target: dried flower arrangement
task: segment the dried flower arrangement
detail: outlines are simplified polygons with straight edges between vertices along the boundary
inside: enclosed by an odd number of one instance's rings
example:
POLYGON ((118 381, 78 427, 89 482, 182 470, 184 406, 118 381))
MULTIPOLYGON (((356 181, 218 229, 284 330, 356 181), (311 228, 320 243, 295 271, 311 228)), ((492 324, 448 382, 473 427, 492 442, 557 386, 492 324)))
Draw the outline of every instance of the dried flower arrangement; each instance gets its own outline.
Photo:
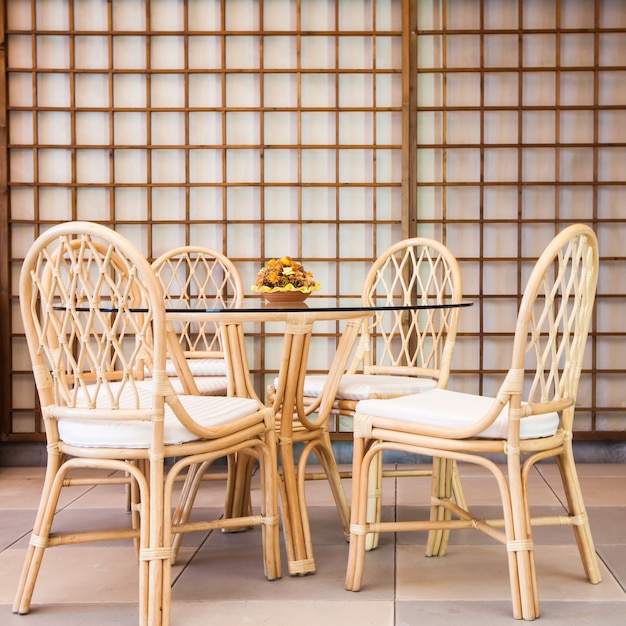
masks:
POLYGON ((305 270, 302 264, 288 256, 285 256, 279 259, 270 259, 264 267, 258 272, 255 285, 252 286, 252 290, 263 293, 268 293, 284 291, 302 292, 307 294, 313 291, 320 289, 320 285, 316 282, 311 272, 305 270))

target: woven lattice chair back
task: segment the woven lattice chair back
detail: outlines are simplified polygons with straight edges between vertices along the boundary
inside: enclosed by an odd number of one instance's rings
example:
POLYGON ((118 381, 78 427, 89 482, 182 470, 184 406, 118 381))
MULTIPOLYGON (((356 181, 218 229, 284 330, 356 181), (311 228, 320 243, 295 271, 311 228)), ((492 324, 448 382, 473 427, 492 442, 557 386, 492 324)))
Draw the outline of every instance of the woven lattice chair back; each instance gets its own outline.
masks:
MULTIPOLYGON (((447 384, 458 324, 460 309, 456 308, 404 311, 380 311, 365 323, 353 370, 358 367, 361 360, 364 373, 422 376, 432 376, 441 387, 447 384)), ((459 265, 449 249, 439 242, 428 238, 414 238, 401 241, 387 250, 376 260, 366 277, 361 299, 366 306, 384 303, 409 304, 417 302, 424 304, 460 302, 462 297, 462 283, 459 265)))

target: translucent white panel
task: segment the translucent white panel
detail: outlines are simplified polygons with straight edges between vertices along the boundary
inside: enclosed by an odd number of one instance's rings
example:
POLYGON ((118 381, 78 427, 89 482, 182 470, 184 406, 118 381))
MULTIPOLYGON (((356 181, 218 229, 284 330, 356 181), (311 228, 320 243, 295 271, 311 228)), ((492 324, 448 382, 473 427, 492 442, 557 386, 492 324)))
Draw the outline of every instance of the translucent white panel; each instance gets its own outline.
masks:
POLYGON ((220 0, 188 0, 188 27, 190 31, 197 30, 201 31, 221 30, 221 11, 220 0))
POLYGON ((28 182, 32 182, 35 174, 33 167, 33 150, 19 150, 13 149, 9 151, 9 177, 11 181, 15 183, 28 182))
POLYGON ((522 186, 522 218, 528 220, 545 218, 548 210, 555 206, 555 191, 553 187, 541 186, 536 187, 530 186, 522 186))
POLYGON ((446 38, 447 67, 452 68, 475 68, 480 67, 481 63, 480 46, 480 37, 477 35, 467 35, 447 35, 446 38))
POLYGON ((233 108, 242 107, 256 107, 260 106, 259 88, 259 80, 258 75, 228 74, 226 77, 226 106, 233 108))
POLYGON ((255 0, 239 0, 234 2, 232 1, 224 3, 225 15, 225 25, 227 30, 237 31, 244 30, 259 30, 259 13, 258 2, 255 0))
POLYGON ((266 112, 263 116, 264 143, 269 144, 294 144, 298 143, 298 114, 285 112, 274 113, 266 112))
POLYGON ((339 113, 339 144, 370 145, 373 143, 373 116, 371 112, 349 112, 347 113, 339 113))
POLYGON ((519 45, 517 35, 501 34, 496 35, 485 35, 484 40, 484 63, 485 67, 518 67, 519 61, 519 45))
POLYGON ((185 67, 185 52, 184 41, 182 37, 168 36, 152 36, 150 50, 150 65, 151 69, 180 69, 185 67))
POLYGON ((593 181, 594 175, 594 151, 592 147, 587 148, 561 148, 559 166, 560 164, 559 179, 563 181, 593 181))
POLYGON ((298 162, 298 152, 295 150, 271 149, 266 149, 264 155, 264 178, 266 182, 271 183, 295 183, 299 181, 298 162))
POLYGON ((196 187, 189 190, 190 205, 189 214, 190 219, 196 221, 210 219, 220 219, 222 215, 222 210, 223 192, 222 187, 196 187))
POLYGON ((31 107, 33 103, 32 77, 30 74, 20 73, 12 73, 8 75, 8 102, 9 106, 18 107, 31 107))
MULTIPOLYGON (((380 255, 385 250, 402 239, 403 235, 402 226, 398 223, 394 224, 378 224, 376 227, 376 256, 380 255)), ((364 270, 369 270, 371 263, 367 262, 364 265, 364 270)), ((363 249, 368 252, 369 250, 367 247, 363 249)))
POLYGON ((145 37, 139 36, 114 36, 113 41, 114 67, 118 69, 145 69, 147 65, 146 50, 147 42, 145 37))
POLYGON ((626 104, 626 72, 622 71, 598 71, 599 92, 598 103, 601 105, 622 105, 626 104))
POLYGON ((515 257, 517 254, 517 246, 518 224, 514 223, 508 224, 485 224, 483 227, 484 247, 483 249, 485 258, 492 258, 515 257))
POLYGON ((235 149, 226 151, 226 166, 227 182, 259 182, 260 178, 260 154, 258 150, 239 150, 235 149))
POLYGON ((624 181, 624 148, 617 147, 615 148, 604 148, 598 149, 598 180, 605 181, 624 181))
POLYGON ((547 2, 544 0, 524 0, 522 7, 523 11, 522 26, 527 29, 556 28, 556 12, 553 2, 547 2))
MULTIPOLYGON (((479 219, 480 215, 480 196, 478 187, 462 186, 457 187, 451 186, 446 189, 447 206, 446 207, 446 217, 451 220, 458 219, 464 220, 479 219)), ((486 187, 484 191, 485 195, 490 188, 486 187)), ((503 189, 501 186, 494 189, 503 189)))
POLYGON ((122 30, 131 31, 144 30, 146 27, 146 19, 145 4, 139 1, 117 0, 113 0, 112 4, 113 26, 113 30, 122 30))
POLYGON ((378 36, 376 39, 376 56, 375 63, 377 69, 400 69, 402 66, 402 42, 401 37, 386 37, 378 36))
POLYGON ((344 149, 339 151, 339 183, 348 183, 372 182, 374 173, 373 168, 373 150, 344 149))
POLYGON ((6 27, 10 30, 30 30, 32 27, 30 5, 22 0, 5 0, 6 12, 6 27))
POLYGON ((339 58, 338 67, 345 69, 368 69, 372 67, 372 42, 370 37, 353 36, 349 37, 338 37, 338 50, 339 58))
POLYGON ((417 115, 417 139, 418 145, 431 144, 436 143, 438 144, 443 142, 443 122, 442 124, 443 113, 439 111, 420 111, 417 115))
MULTIPOLYGON (((572 66, 594 66, 594 37, 593 33, 583 34, 571 34, 563 33, 561 36, 561 46, 560 65, 565 67, 572 66)), ((568 10, 563 13, 569 13, 568 10)))
POLYGON ((146 183, 146 152, 142 150, 114 150, 114 169, 115 181, 118 183, 146 183))
POLYGON ((219 112, 199 112, 197 113, 189 113, 189 142, 191 145, 212 144, 222 144, 222 114, 219 112))
POLYGON ((147 254, 147 244, 148 226, 144 224, 118 224, 115 229, 128 239, 145 255, 147 254))
MULTIPOLYGON (((623 375, 606 373, 602 375, 597 377, 596 384, 596 392, 601 400, 602 406, 615 407, 626 407, 626 385, 623 384, 623 375)), ((626 430, 626 425, 623 414, 618 419, 615 415, 607 420, 612 424, 612 429, 615 429, 617 423, 622 424, 617 428, 621 431, 626 430)))
POLYGON ((152 194, 152 215, 154 220, 169 221, 182 221, 186 219, 185 202, 185 190, 180 187, 172 187, 168 188, 153 188, 151 192, 152 194))
POLYGON ((288 107, 296 107, 298 102, 297 97, 297 74, 266 74, 264 77, 264 106, 281 108, 288 107))
POLYGON ((437 35, 422 35, 417 37, 417 66, 423 68, 438 68, 442 67, 443 57, 443 46, 441 36, 437 35))
POLYGON ((30 111, 8 111, 8 122, 11 133, 11 144, 29 144, 33 143, 33 122, 34 114, 30 111))
POLYGON ((335 67, 335 53, 334 38, 321 36, 301 36, 301 68, 306 69, 314 68, 321 69, 329 69, 335 67))
MULTIPOLYGON (((488 329, 488 333, 509 333, 514 332, 517 318, 518 310, 517 302, 515 300, 499 299, 485 299, 483 302, 483 315, 484 319, 489 320, 488 329)), ((463 310, 461 317, 465 317, 466 310, 463 310)))
POLYGON ((306 74, 301 76, 301 103, 303 108, 318 107, 335 107, 335 80, 333 75, 321 74, 306 74))
POLYGON ((297 41, 295 37, 279 36, 265 36, 263 39, 263 60, 265 68, 295 68, 297 65, 297 41))
MULTIPOLYGON (((315 296, 323 296, 326 294, 332 294, 337 293, 337 282, 335 274, 336 263, 331 261, 326 261, 316 262, 312 260, 306 262, 307 269, 312 272, 316 280, 322 285, 322 289, 315 296)), ((336 254, 331 251, 336 249, 335 242, 335 235, 333 232, 333 236, 327 240, 328 258, 334 260, 336 254)), ((321 322, 316 324, 315 330, 319 331, 323 330, 324 326, 321 322)), ((333 322, 329 322, 326 327, 332 329, 328 332, 333 332, 333 322)), ((303 239, 306 238, 306 227, 303 231, 303 239)), ((323 254, 318 254, 317 257, 323 256, 323 254)))
MULTIPOLYGON (((302 242, 302 256, 314 258, 322 256, 334 258, 336 253, 334 231, 335 233, 335 224, 321 224, 312 223, 303 225, 302 242)), ((321 278, 315 274, 316 280, 321 281, 321 278)), ((311 265, 307 263, 307 268, 311 265)), ((322 286, 327 288, 327 284, 322 286)))
POLYGON ((343 74, 339 76, 339 103, 340 107, 369 107, 373 106, 373 84, 371 75, 363 74, 343 74))
POLYGON ((442 78, 440 74, 429 74, 420 73, 417 77, 417 92, 418 106, 428 107, 429 106, 441 106, 443 102, 443 95, 442 78))
POLYGON ((188 77, 189 85, 189 102, 190 106, 203 108, 218 107, 222 107, 222 78, 220 74, 202 73, 204 74, 192 74, 188 77))
POLYGON ((540 106, 553 105, 555 102, 555 75, 551 72, 525 72, 523 75, 523 104, 527 106, 537 105, 540 106))
MULTIPOLYGON (((486 29, 518 29, 518 3, 515 1, 503 2, 500 0, 484 0, 484 17, 486 29)), ((476 13, 477 15, 480 7, 476 7, 476 13)))
POLYGON ((524 224, 522 242, 522 256, 530 260, 522 266, 523 284, 525 284, 533 268, 535 263, 555 235, 554 225, 549 223, 529 223, 524 224))
POLYGON ((447 149, 446 153, 447 157, 447 180, 451 182, 474 182, 480 180, 481 176, 481 158, 480 151, 476 149, 469 149, 455 148, 453 149, 447 149))
POLYGON ((69 17, 67 9, 67 0, 47 0, 49 1, 37 3, 36 20, 36 25, 38 30, 67 30, 69 27, 69 17))
POLYGON ((531 143, 542 143, 551 144, 555 143, 556 120, 554 111, 527 111, 522 114, 522 143, 526 144, 531 143))
POLYGON ((174 3, 167 0, 151 0, 150 5, 150 26, 152 30, 159 30, 163 31, 176 30, 180 31, 184 29, 184 18, 183 5, 180 3, 174 3))
POLYGON ((451 73, 447 75, 445 97, 447 106, 479 106, 481 89, 480 86, 480 74, 476 73, 451 73))
POLYGON ((523 42, 522 63, 524 67, 550 67, 556 65, 556 42, 555 35, 551 34, 529 34, 522 37, 523 42))
POLYGON ((260 68, 260 58, 259 54, 260 48, 260 41, 258 36, 228 36, 225 40, 226 68, 260 68))
MULTIPOLYGON (((599 223, 596 228, 601 249, 602 256, 610 257, 613 256, 618 257, 623 256, 624 248, 624 239, 626 235, 626 225, 622 222, 613 222, 605 224, 599 223)), ((626 287, 626 276, 618 281, 614 287, 618 287, 617 283, 623 283, 623 286, 626 287)), ((618 289, 619 292, 622 293, 622 289, 618 289)))
POLYGON ((183 150, 153 150, 151 154, 152 158, 151 165, 152 181, 156 183, 181 183, 185 182, 185 154, 183 150))
POLYGON ((617 217, 621 214, 621 207, 626 206, 626 186, 612 186, 606 187, 600 186, 597 193, 598 197, 598 217, 601 219, 609 219, 617 217))
POLYGON ((402 213, 402 190, 398 187, 378 187, 376 190, 376 218, 379 220, 392 220, 401 221, 402 213))
POLYGON ((373 28, 372 19, 372 4, 371 0, 344 0, 338 3, 339 15, 338 30, 369 30, 373 28))
POLYGON ((215 69, 221 67, 222 60, 221 49, 221 38, 214 36, 191 36, 188 41, 189 50, 188 51, 188 67, 191 69, 215 69))
MULTIPOLYGON (((363 249, 371 247, 373 239, 374 224, 368 224, 348 223, 339 225, 339 252, 342 257, 361 257, 363 249)), ((346 279, 350 280, 350 274, 345 273, 345 269, 344 265, 349 265, 349 263, 341 263, 341 278, 342 284, 346 284, 346 279)))
POLYGON ((183 113, 173 113, 160 112, 151 114, 151 140, 154 145, 178 145, 186 143, 185 132, 185 117, 183 113))
POLYGON ((147 115, 144 113, 138 113, 116 112, 113 117, 114 143, 120 145, 147 145, 147 115))
POLYGON ((142 108, 146 106, 146 78, 144 75, 128 74, 119 74, 114 76, 113 80, 114 94, 113 93, 114 106, 120 108, 131 107, 142 108))
MULTIPOLYGON (((446 230, 446 235, 445 244, 458 256, 469 256, 475 258, 480 258, 480 228, 478 224, 468 224, 460 225, 448 224, 446 230)), ((434 238, 441 240, 441 236, 437 234, 433 234, 434 238)))
POLYGON ((313 145, 318 144, 323 145, 334 144, 335 140, 335 123, 336 117, 335 113, 329 112, 303 112, 301 115, 301 123, 302 143, 313 145))
POLYGON ((226 142, 229 144, 247 144, 258 145, 260 142, 260 114, 251 112, 230 112, 226 114, 226 142))
POLYGON ((305 187, 301 189, 302 199, 302 220, 309 220, 314 219, 323 220, 332 220, 336 218, 336 191, 334 188, 320 187, 305 187))
POLYGON ((69 79, 69 74, 37 74, 37 105, 43 107, 64 107, 69 106, 70 102, 69 79))
MULTIPOLYGON (((286 221, 291 220, 296 221, 299 219, 298 204, 298 187, 265 187, 264 194, 264 219, 271 221, 286 221)), ((260 215, 260 210, 255 214, 260 215)))
MULTIPOLYGON (((517 268, 515 263, 507 262, 494 262, 483 264, 483 295, 505 295, 516 291, 518 287, 517 282, 517 268)), ((509 246, 507 253, 509 257, 512 251, 509 246)), ((450 247, 456 250, 455 246, 450 247)))
POLYGON ((560 96, 561 104, 565 106, 572 105, 591 105, 594 101, 594 74, 591 72, 560 72, 560 96))
MULTIPOLYGON (((367 270, 363 263, 342 260, 339 266, 339 278, 342 294, 358 296, 360 295, 367 270)), ((352 256, 341 245, 341 257, 347 257, 352 256)), ((342 234, 342 240, 351 238, 348 233, 342 234)), ((368 236, 368 241, 371 246, 372 238, 368 236)), ((352 228, 348 230, 352 231, 352 228)))
POLYGON ((420 182, 438 182, 442 180, 443 164, 443 151, 439 149, 418 149, 417 154, 417 180, 420 182))
MULTIPOLYGON (((15 219, 19 216, 20 219, 28 219, 32 220, 34 217, 34 196, 32 188, 11 187, 9 195, 10 199, 9 210, 10 208, 10 217, 15 219)), ((11 228, 12 235, 15 228, 15 224, 13 224, 11 228)), ((12 250, 14 255, 16 254, 16 250, 13 246, 12 250)), ((29 242, 32 243, 32 238, 29 242)))
POLYGON ((456 144, 480 144, 481 121, 480 112, 476 111, 449 111, 446 115, 446 121, 448 140, 452 137, 452 142, 456 144))
POLYGON ((105 112, 76 112, 75 117, 75 121, 76 143, 84 145, 105 145, 109 143, 109 115, 105 112))
POLYGON ((71 162, 71 154, 69 150, 44 149, 38 152, 38 179, 40 182, 59 183, 68 183, 72 181, 71 162))
POLYGON ((400 112, 394 112, 386 113, 382 112, 376 114, 376 139, 375 143, 379 145, 384 144, 391 144, 400 145, 402 142, 403 129, 402 128, 402 117, 400 112))
POLYGON ((559 186, 559 213, 560 217, 566 220, 579 221, 592 220, 594 209, 593 192, 593 188, 579 185, 574 187, 559 186))
POLYGON ((298 239, 299 225, 292 223, 272 223, 265 226, 266 253, 274 258, 279 258, 283 256, 288 255, 295 259, 300 259, 301 256, 298 247, 298 239))
POLYGON ((555 150, 552 148, 527 148, 522 151, 522 160, 523 174, 522 178, 524 182, 541 181, 554 181, 555 177, 555 150))
POLYGON ((219 183, 223 182, 223 150, 215 149, 217 150, 190 150, 189 155, 189 180, 193 183, 203 182, 212 183, 219 183))
POLYGON ((71 189, 60 187, 45 188, 40 188, 39 197, 39 218, 42 220, 48 220, 56 222, 68 221, 72 219, 72 210, 71 189))
POLYGON ((102 0, 90 0, 86 1, 75 2, 73 6, 74 29, 81 31, 100 31, 108 29, 108 24, 107 9, 109 3, 102 0))
POLYGON ((518 103, 518 73, 498 72, 486 73, 484 76, 484 102, 486 106, 516 106, 518 103))
POLYGON ((119 187, 114 189, 114 204, 117 216, 123 216, 125 220, 129 219, 138 221, 147 220, 148 213, 147 210, 147 187, 131 188, 119 187))
POLYGON ((373 189, 368 187, 341 187, 339 190, 339 218, 342 221, 367 220, 373 220, 373 189))
POLYGON ((376 93, 375 94, 375 107, 400 107, 402 102, 402 85, 401 76, 397 74, 377 74, 375 78, 376 93))
POLYGON ((607 111, 598 111, 598 139, 600 143, 626 142, 626 110, 611 110, 607 111))
POLYGON ((109 214, 111 200, 110 199, 111 190, 107 188, 85 187, 81 187, 76 189, 76 216, 78 220, 82 220, 93 221, 102 219, 102 216, 109 214))
POLYGON ((594 141, 594 115, 593 111, 577 111, 561 111, 560 116, 560 143, 585 143, 592 144, 594 141))
POLYGON ((376 180, 379 182, 390 182, 401 183, 402 179, 402 154, 400 149, 396 150, 376 150, 376 180))
POLYGON ((64 36, 42 35, 36 37, 37 55, 37 65, 39 69, 65 69, 70 67, 69 50, 69 38, 64 36))
POLYGON ((307 0, 307 2, 301 3, 301 29, 305 31, 310 30, 335 30, 335 0, 307 0))
POLYGON ((263 3, 263 30, 295 30, 297 26, 296 4, 290 0, 265 0, 263 3))
POLYGON ((7 36, 7 56, 9 66, 15 68, 33 68, 33 59, 32 42, 30 36, 13 35, 7 36))
POLYGON ((313 150, 303 149, 301 154, 302 162, 302 182, 307 183, 316 182, 320 183, 336 181, 335 160, 335 154, 333 150, 329 150, 317 149, 313 150))
MULTIPOLYGON (((517 196, 518 192, 517 187, 506 187, 498 186, 496 187, 485 187, 483 200, 484 206, 484 218, 490 220, 503 219, 513 220, 517 218, 517 196)), ((448 214, 451 212, 448 204, 448 214)), ((448 197, 451 192, 448 191, 448 197)))
MULTIPOLYGON (((15 373, 12 377, 12 408, 17 409, 26 409, 32 406, 32 399, 36 394, 34 383, 31 376, 23 376, 15 373)), ((33 432, 36 421, 35 415, 23 414, 18 414, 13 418, 12 425, 12 430, 14 433, 25 432, 33 432)))
MULTIPOLYGON (((156 258, 162 254, 180 246, 186 245, 186 230, 184 225, 169 224, 163 225, 154 224, 151 226, 152 236, 152 256, 156 258)), ((203 242, 202 245, 209 245, 203 242)))
POLYGON ((109 67, 108 40, 105 36, 97 37, 92 35, 87 37, 83 36, 79 36, 75 37, 75 44, 74 61, 76 69, 104 69, 109 67))
POLYGON ((76 182, 83 184, 91 184, 108 183, 111 179, 109 156, 109 150, 77 150, 75 158, 76 160, 76 182))
POLYGON ((185 106, 185 92, 184 85, 185 83, 183 74, 153 74, 151 78, 151 105, 154 107, 181 107, 185 106))
POLYGON ((623 3, 619 0, 613 0, 609 1, 605 1, 600 4, 600 28, 624 28, 626 25, 626 15, 623 10, 623 3))
POLYGON ((484 142, 487 144, 514 144, 518 143, 518 113, 515 111, 486 111, 484 114, 484 142))

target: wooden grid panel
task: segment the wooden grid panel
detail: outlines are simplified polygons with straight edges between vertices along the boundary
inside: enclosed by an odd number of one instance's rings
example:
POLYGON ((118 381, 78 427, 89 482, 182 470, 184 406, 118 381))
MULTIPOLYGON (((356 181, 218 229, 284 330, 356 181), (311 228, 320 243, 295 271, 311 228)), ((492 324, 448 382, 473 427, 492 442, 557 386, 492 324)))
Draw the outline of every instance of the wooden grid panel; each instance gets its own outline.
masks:
POLYGON ((601 274, 593 329, 588 345, 578 402, 576 428, 578 438, 624 438, 626 430, 624 378, 626 363, 622 347, 626 337, 622 320, 626 294, 623 269, 624 247, 618 242, 626 236, 624 205, 626 190, 622 164, 626 151, 626 65, 626 5, 608 0, 589 2, 574 0, 519 0, 512 3, 452 1, 417 3, 413 75, 417 85, 416 111, 417 175, 416 185, 418 233, 440 236, 461 260, 465 294, 478 302, 469 315, 463 315, 454 359, 452 384, 463 390, 493 393, 509 365, 510 344, 519 302, 530 269, 548 241, 566 225, 579 221, 591 224, 599 235, 601 259, 601 274))
MULTIPOLYGON (((11 393, 6 395, 3 430, 9 440, 41 439, 34 389, 17 310, 17 280, 22 257, 35 237, 51 223, 76 219, 100 221, 113 226, 152 258, 179 245, 200 244, 220 250, 235 262, 247 287, 265 259, 288 254, 303 261, 323 286, 323 297, 358 296, 363 277, 376 255, 403 234, 401 180, 402 109, 401 1, 364 2, 267 0, 143 2, 9 0, 6 4, 6 50, 8 190, 6 225, 10 246, 10 272, 5 279, 9 315, 1 321, 14 359, 1 376, 11 393)), ((281 329, 268 324, 249 340, 251 359, 260 392, 278 369, 281 329)), ((326 371, 341 326, 330 323, 320 326, 310 363, 315 371, 326 371)))

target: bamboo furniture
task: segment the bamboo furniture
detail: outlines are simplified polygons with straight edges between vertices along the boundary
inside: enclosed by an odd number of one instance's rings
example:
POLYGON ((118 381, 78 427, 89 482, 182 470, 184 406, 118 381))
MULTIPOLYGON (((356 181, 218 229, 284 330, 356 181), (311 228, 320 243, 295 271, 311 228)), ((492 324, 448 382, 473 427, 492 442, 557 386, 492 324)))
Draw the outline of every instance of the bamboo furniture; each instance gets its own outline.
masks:
POLYGON ((27 614, 45 549, 79 542, 131 538, 138 540, 140 625, 149 626, 168 625, 170 611, 172 534, 242 525, 263 526, 263 567, 268 580, 281 577, 279 541, 274 413, 251 398, 190 396, 176 393, 165 370, 167 354, 180 350, 180 345, 168 330, 162 289, 148 261, 128 240, 102 225, 85 222, 69 222, 52 227, 39 237, 26 256, 20 278, 20 307, 47 436, 48 461, 42 496, 12 611, 27 614), (260 463, 263 495, 260 514, 246 515, 244 519, 219 519, 177 524, 171 520, 172 491, 179 474, 191 466, 243 451, 260 463), (101 531, 51 532, 60 491, 67 483, 65 477, 80 468, 98 468, 128 474, 138 495, 138 526, 101 531), (151 376, 143 377, 146 366, 151 376))
POLYGON ((532 533, 532 525, 568 525, 573 527, 585 572, 590 582, 599 583, 601 578, 572 451, 572 427, 585 345, 592 318, 598 272, 598 246, 594 231, 586 225, 576 224, 565 229, 552 240, 538 260, 529 277, 519 309, 512 349, 511 366, 495 397, 468 394, 438 388, 421 394, 392 399, 362 401, 357 406, 354 422, 353 488, 346 589, 356 591, 360 590, 365 558, 365 537, 369 532, 470 528, 479 530, 506 545, 514 618, 532 620, 540 615, 532 533), (502 520, 486 520, 475 517, 470 510, 438 494, 439 472, 433 476, 433 496, 429 521, 368 522, 367 507, 371 462, 384 450, 395 450, 475 463, 488 469, 496 479, 503 508, 502 520), (528 497, 528 476, 535 463, 553 456, 559 468, 567 500, 566 516, 540 517, 531 514, 528 497))

